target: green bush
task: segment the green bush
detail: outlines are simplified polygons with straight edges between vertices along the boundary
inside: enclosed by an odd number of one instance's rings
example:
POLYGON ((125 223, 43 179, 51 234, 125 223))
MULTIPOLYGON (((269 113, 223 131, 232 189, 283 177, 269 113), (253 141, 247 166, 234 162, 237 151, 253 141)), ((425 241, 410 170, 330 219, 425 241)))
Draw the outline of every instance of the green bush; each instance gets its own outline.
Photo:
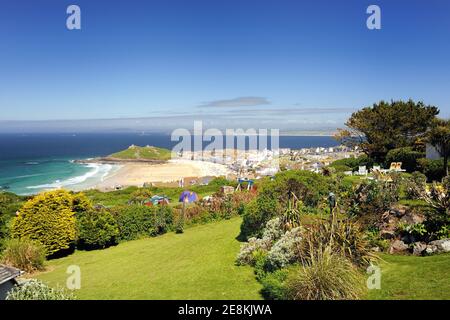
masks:
POLYGON ((128 206, 124 206, 115 208, 113 212, 115 216, 119 229, 119 233, 118 240, 133 240, 141 237, 153 235, 155 231, 154 228, 154 215, 155 207, 151 207, 136 205, 132 205, 128 206))
POLYGON ((138 190, 134 191, 131 195, 129 202, 131 204, 138 204, 143 205, 145 201, 152 197, 153 194, 151 190, 147 188, 139 188, 138 190))
POLYGON ((155 212, 154 210, 155 214, 154 233, 151 235, 155 235, 162 234, 167 232, 172 229, 174 218, 174 214, 172 208, 169 206, 162 205, 164 206, 157 206, 155 212))
POLYGON ((20 285, 16 285, 14 288, 9 291, 7 295, 6 300, 73 300, 75 299, 74 295, 61 288, 52 288, 48 286, 39 280, 31 279, 20 285))
POLYGON ((93 206, 92 202, 84 193, 80 192, 81 193, 74 193, 76 194, 71 193, 72 197, 72 207, 74 212, 77 213, 81 213, 90 210, 93 206))
POLYGON ((80 213, 76 216, 77 220, 77 247, 81 249, 91 249, 104 248, 117 243, 117 239, 119 235, 119 229, 113 215, 108 211, 104 209, 97 210, 93 209, 80 213))
POLYGON ((358 270, 354 267, 350 261, 339 255, 334 253, 328 249, 318 251, 311 255, 309 259, 291 276, 286 281, 286 298, 294 300, 352 300, 361 298, 365 291, 364 279, 358 270))
POLYGON ((4 247, 5 242, 10 236, 10 224, 16 213, 20 208, 25 198, 16 195, 12 193, 6 192, 0 192, 0 253, 4 247))
POLYGON ((352 171, 356 171, 360 168, 358 167, 361 166, 372 167, 374 164, 373 160, 371 159, 366 155, 361 155, 358 157, 353 157, 341 159, 335 161, 328 166, 333 167, 338 171, 346 171, 350 170, 352 171), (342 170, 342 169, 350 168, 347 170, 342 170))
POLYGON ((277 211, 279 205, 276 200, 267 196, 261 195, 257 199, 253 200, 245 206, 244 211, 243 217, 243 221, 241 225, 241 232, 240 236, 246 239, 253 237, 257 237, 262 235, 262 230, 267 222, 271 219, 277 215, 277 211))
POLYGON ((407 198, 413 200, 419 199, 424 193, 426 188, 426 183, 427 177, 423 174, 417 171, 415 171, 409 176, 404 179, 405 191, 407 198))
POLYGON ((251 201, 245 208, 243 216, 243 222, 241 226, 241 236, 247 238, 254 236, 261 236, 262 230, 267 222, 274 217, 282 215, 285 211, 289 201, 291 201, 293 195, 303 203, 307 209, 317 207, 320 203, 327 195, 331 187, 331 180, 322 175, 307 171, 293 170, 278 173, 273 180, 269 180, 262 184, 260 192, 255 200, 251 201))
POLYGON ((350 195, 350 199, 348 201, 348 213, 359 217, 361 222, 367 226, 371 226, 375 223, 378 222, 382 214, 391 207, 394 203, 398 201, 400 196, 400 178, 394 175, 392 181, 378 181, 374 180, 368 181, 364 181, 355 188, 354 193, 350 195))
POLYGON ((175 222, 175 232, 178 234, 180 234, 184 232, 184 229, 185 219, 184 215, 182 211, 180 211, 175 222))
POLYGON ((31 272, 44 269, 44 266, 46 254, 45 247, 38 242, 29 240, 12 239, 5 242, 5 249, 2 254, 1 260, 3 264, 11 266, 27 272, 31 272))
POLYGON ((64 190, 56 190, 40 194, 26 202, 20 210, 17 217, 13 220, 11 232, 12 237, 21 239, 26 238, 38 241, 44 245, 48 255, 52 255, 73 247, 76 237, 76 226, 75 213, 84 210, 89 201, 85 200, 81 194, 76 196, 64 190))
POLYGON ((288 270, 284 269, 280 269, 273 272, 266 273, 259 279, 262 286, 261 293, 265 299, 276 300, 287 300, 286 293, 287 295, 286 288, 286 283, 285 283, 287 279, 289 274, 288 270))
POLYGON ((418 159, 422 158, 426 155, 422 152, 417 151, 410 147, 405 147, 401 148, 393 149, 387 153, 385 161, 385 167, 389 167, 392 162, 402 162, 402 168, 409 172, 415 172, 418 168, 418 159))
POLYGON ((154 206, 150 207, 138 205, 132 205, 128 206, 124 206, 113 209, 113 213, 116 219, 119 229, 119 233, 118 240, 131 240, 147 236, 155 236, 166 232, 172 228, 173 224, 173 210, 168 206, 154 206))
POLYGON ((333 163, 328 167, 334 168, 336 172, 342 172, 353 171, 353 168, 349 166, 341 164, 337 164, 333 163))
POLYGON ((374 227, 373 228, 369 228, 366 232, 366 237, 368 245, 368 246, 372 248, 375 247, 379 248, 380 250, 384 252, 385 251, 389 248, 390 242, 389 240, 381 238, 379 229, 374 227))
POLYGON ((423 158, 418 160, 418 167, 419 171, 426 175, 429 182, 430 181, 441 181, 441 180, 445 175, 444 164, 443 159, 434 160, 423 158))

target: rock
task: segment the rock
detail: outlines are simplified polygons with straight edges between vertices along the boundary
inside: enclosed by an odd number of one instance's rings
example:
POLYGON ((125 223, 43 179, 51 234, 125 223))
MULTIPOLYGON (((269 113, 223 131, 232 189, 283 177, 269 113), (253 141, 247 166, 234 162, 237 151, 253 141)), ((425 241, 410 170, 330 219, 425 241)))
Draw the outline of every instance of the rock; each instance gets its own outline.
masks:
POLYGON ((408 207, 402 205, 398 205, 398 206, 393 207, 389 209, 389 211, 390 215, 394 216, 398 218, 402 217, 407 213, 408 207))
POLYGON ((415 224, 422 223, 425 221, 425 217, 421 214, 416 213, 412 212, 407 212, 400 220, 400 222, 408 224, 415 224))
POLYGON ((396 240, 394 241, 393 241, 389 249, 389 253, 392 254, 399 253, 403 253, 408 250, 408 246, 402 241, 400 240, 396 240))
POLYGON ((435 253, 437 249, 437 247, 432 245, 427 245, 427 247, 425 251, 425 252, 427 255, 431 255, 435 253))
POLYGON ((380 252, 380 250, 381 252, 380 247, 376 246, 374 248, 373 246, 370 250, 374 252, 380 252))
POLYGON ((448 239, 436 240, 429 243, 428 246, 429 247, 431 248, 429 249, 434 251, 431 253, 439 253, 450 252, 450 238, 448 239))
POLYGON ((426 243, 422 242, 415 242, 413 245, 413 254, 418 256, 423 254, 424 252, 427 248, 428 247, 426 243))
POLYGON ((380 233, 380 237, 383 239, 394 239, 395 237, 395 231, 391 230, 381 230, 380 233))

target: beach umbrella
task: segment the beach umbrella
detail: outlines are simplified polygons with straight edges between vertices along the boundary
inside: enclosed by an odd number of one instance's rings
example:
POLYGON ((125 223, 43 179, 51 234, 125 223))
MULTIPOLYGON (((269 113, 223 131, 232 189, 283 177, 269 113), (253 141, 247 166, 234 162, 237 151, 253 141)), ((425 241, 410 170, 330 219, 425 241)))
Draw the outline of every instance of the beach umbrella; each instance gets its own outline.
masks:
POLYGON ((193 202, 198 201, 199 197, 198 196, 195 192, 189 191, 184 191, 180 194, 179 201, 180 202, 186 202, 190 203, 193 202))

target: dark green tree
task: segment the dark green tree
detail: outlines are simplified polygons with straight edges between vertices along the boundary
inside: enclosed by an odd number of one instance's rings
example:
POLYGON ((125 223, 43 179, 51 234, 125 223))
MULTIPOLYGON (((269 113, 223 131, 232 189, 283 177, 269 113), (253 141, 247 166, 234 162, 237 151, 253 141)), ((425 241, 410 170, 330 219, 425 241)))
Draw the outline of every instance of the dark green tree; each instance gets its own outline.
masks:
POLYGON ((402 101, 393 101, 389 102, 381 101, 370 107, 366 107, 352 114, 346 123, 347 129, 339 129, 335 137, 339 141, 343 144, 349 146, 359 146, 364 153, 379 163, 383 162, 388 151, 396 148, 407 147, 415 147, 425 135, 439 111, 436 107, 424 104, 423 102, 415 102, 410 100, 406 102, 402 101))

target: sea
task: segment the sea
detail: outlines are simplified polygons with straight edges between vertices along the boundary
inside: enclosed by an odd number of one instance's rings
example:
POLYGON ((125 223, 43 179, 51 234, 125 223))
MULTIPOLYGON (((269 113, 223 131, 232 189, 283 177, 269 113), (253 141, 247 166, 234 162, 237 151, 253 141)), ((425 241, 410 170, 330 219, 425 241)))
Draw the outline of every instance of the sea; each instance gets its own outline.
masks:
MULTIPOLYGON (((73 190, 80 190, 93 186, 121 167, 105 164, 82 164, 73 161, 109 155, 115 152, 128 148, 131 144, 143 146, 148 145, 172 149, 179 141, 171 141, 170 135, 164 134, 120 133, 46 134, 0 134, 0 190, 11 192, 22 195, 34 194, 44 190, 59 188, 65 188, 73 190)), ((337 142, 331 137, 325 136, 280 136, 278 147, 296 149, 314 147, 329 147, 336 146, 337 142)))

